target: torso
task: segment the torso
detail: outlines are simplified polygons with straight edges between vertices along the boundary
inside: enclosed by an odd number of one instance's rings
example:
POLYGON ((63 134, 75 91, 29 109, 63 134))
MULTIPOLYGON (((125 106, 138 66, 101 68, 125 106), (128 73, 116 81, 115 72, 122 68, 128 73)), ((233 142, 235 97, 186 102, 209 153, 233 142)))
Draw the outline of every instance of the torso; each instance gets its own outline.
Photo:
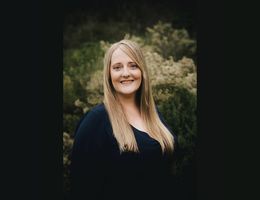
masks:
MULTIPOLYGON (((98 144, 94 147, 98 149, 92 149, 98 162, 101 162, 100 167, 93 171, 93 174, 102 174, 104 178, 104 183, 100 183, 103 188, 101 189, 105 197, 117 199, 117 197, 121 197, 127 193, 129 193, 129 188, 134 188, 132 194, 127 196, 131 199, 136 198, 136 194, 144 194, 143 199, 147 198, 152 199, 156 197, 155 193, 157 190, 160 198, 162 194, 161 191, 165 192, 165 188, 170 186, 172 184, 166 182, 165 175, 170 176, 170 167, 169 162, 174 157, 170 156, 162 155, 160 144, 146 133, 141 117, 138 112, 130 111, 128 112, 128 116, 129 123, 133 126, 133 130, 137 143, 139 149, 139 153, 131 152, 126 152, 120 153, 117 142, 113 135, 112 127, 107 113, 103 104, 92 109, 92 117, 98 120, 92 120, 96 123, 90 125, 94 127, 93 132, 88 132, 88 134, 92 134, 92 141, 98 144), (115 187, 122 195, 115 195, 114 191, 115 187)), ((79 167, 82 171, 81 173, 88 171, 89 161, 91 160, 87 156, 85 160, 81 161, 80 166, 86 166, 87 169, 79 167)), ((84 151, 80 151, 81 155, 75 158, 80 158, 86 156, 84 151)), ((85 145, 84 141, 77 145, 85 145)), ((80 146, 80 148, 86 149, 86 146, 80 146)), ((82 121, 82 126, 84 129, 84 121, 82 121)), ((84 132, 82 131, 78 133, 84 134, 84 132)), ((168 188, 167 191, 171 191, 168 188)))

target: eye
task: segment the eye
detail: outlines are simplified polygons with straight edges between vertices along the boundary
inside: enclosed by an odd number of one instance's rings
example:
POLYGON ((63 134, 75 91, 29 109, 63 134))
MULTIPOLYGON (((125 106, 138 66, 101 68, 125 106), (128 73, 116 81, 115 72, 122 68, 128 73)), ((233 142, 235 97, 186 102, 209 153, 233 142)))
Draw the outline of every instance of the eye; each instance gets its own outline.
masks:
POLYGON ((137 69, 139 67, 135 64, 133 64, 129 67, 131 67, 131 69, 137 69))
POLYGON ((113 70, 118 71, 121 69, 121 66, 113 66, 113 70))

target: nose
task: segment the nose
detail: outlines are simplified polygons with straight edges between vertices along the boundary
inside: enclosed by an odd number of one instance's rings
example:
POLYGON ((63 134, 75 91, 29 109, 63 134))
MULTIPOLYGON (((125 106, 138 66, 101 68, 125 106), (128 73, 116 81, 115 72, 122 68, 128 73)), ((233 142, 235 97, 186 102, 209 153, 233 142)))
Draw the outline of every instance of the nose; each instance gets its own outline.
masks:
POLYGON ((130 75, 128 67, 127 66, 123 68, 122 75, 124 77, 129 77, 130 75))

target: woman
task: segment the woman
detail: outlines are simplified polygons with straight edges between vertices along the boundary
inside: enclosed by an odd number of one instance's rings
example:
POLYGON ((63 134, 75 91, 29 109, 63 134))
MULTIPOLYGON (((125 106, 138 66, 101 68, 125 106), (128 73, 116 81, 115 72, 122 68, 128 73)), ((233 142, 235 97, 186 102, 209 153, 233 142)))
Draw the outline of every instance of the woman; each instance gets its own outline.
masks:
POLYGON ((136 43, 128 40, 122 40, 112 45, 106 53, 104 60, 104 75, 103 79, 104 95, 103 103, 95 107, 83 117, 76 130, 72 156, 71 174, 72 176, 72 199, 163 199, 173 187, 171 179, 170 170, 174 159, 173 153, 176 147, 176 137, 169 129, 156 108, 152 95, 147 69, 144 57, 140 48, 136 43))

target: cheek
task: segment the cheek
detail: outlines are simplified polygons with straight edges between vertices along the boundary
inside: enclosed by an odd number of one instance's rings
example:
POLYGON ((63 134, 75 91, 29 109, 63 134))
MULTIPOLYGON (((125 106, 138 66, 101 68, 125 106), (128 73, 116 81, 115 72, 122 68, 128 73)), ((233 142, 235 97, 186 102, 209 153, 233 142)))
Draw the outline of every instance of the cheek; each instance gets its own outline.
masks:
POLYGON ((137 79, 141 81, 142 81, 142 74, 140 70, 139 70, 137 71, 136 72, 134 76, 136 80, 137 79))
POLYGON ((114 83, 115 85, 118 81, 119 77, 117 73, 111 72, 110 71, 110 75, 111 81, 114 87, 114 83))

